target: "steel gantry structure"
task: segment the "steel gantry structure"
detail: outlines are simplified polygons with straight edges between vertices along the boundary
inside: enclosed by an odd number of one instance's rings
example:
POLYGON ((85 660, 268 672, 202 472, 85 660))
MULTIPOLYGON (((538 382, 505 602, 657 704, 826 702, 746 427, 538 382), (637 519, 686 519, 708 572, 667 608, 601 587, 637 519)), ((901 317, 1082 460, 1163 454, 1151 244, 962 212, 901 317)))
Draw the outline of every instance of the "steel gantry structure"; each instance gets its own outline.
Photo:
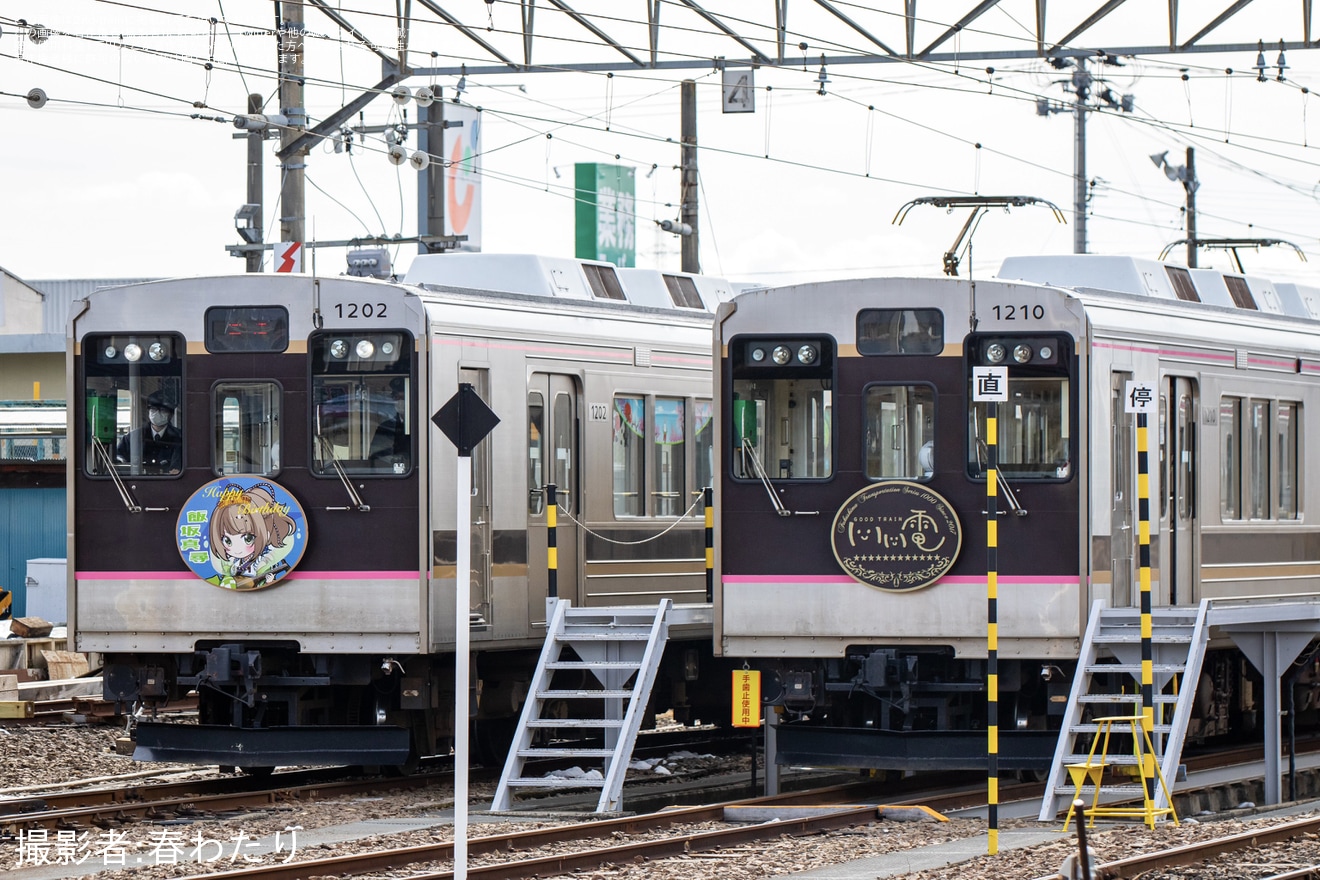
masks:
MULTIPOLYGON (((277 154, 284 168, 285 240, 302 240, 301 176, 304 156, 322 139, 331 138, 370 102, 410 79, 567 72, 673 72, 735 67, 820 67, 822 81, 827 66, 887 64, 956 65, 961 63, 1043 59, 1075 67, 1082 77, 1073 102, 1061 109, 1076 112, 1078 131, 1078 190, 1076 250, 1086 250, 1084 129, 1089 93, 1088 60, 1242 52, 1261 60, 1266 49, 1279 51, 1279 78, 1283 77, 1283 51, 1312 48, 1312 0, 1297 0, 1293 14, 1281 17, 1277 4, 1263 0, 1219 0, 1207 18, 1204 3, 1105 0, 1097 5, 1042 0, 895 0, 861 3, 838 0, 774 0, 753 4, 735 0, 395 0, 393 13, 348 10, 327 0, 275 3, 277 31, 282 35, 328 36, 306 18, 322 16, 341 32, 335 38, 360 45, 380 58, 381 80, 312 125, 303 108, 304 53, 281 53, 281 101, 288 119, 277 154)), ((1255 64, 1264 78, 1265 61, 1255 64)))

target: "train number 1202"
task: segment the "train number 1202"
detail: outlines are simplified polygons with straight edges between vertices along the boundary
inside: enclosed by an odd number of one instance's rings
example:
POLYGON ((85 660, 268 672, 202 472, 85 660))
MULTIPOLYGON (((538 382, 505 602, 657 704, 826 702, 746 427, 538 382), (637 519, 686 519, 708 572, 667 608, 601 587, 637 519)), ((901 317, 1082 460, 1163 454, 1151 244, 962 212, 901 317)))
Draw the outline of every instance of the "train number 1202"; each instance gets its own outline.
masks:
POLYGON ((337 317, 342 319, 369 318, 385 318, 387 313, 387 304, 383 302, 375 303, 365 302, 363 303, 338 303, 334 305, 337 317))
POLYGON ((1021 305, 996 305, 992 307, 996 320, 1011 321, 1040 320, 1045 319, 1045 308, 1039 304, 1029 306, 1025 304, 1021 305))

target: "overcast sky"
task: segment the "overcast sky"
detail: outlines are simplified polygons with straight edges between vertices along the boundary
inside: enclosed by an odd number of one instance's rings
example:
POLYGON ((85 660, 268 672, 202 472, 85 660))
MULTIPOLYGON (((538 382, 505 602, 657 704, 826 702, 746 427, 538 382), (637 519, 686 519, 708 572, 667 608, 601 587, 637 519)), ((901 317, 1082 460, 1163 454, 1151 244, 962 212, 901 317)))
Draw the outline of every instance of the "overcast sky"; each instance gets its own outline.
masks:
MULTIPOLYGON (((822 95, 819 63, 756 71, 756 113, 722 114, 719 74, 713 70, 624 75, 550 73, 468 76, 462 100, 483 107, 483 250, 573 256, 572 168, 578 162, 619 163, 637 168, 637 265, 678 269, 679 243, 656 224, 678 215, 679 79, 698 80, 702 271, 737 279, 770 282, 877 274, 935 274, 968 214, 918 206, 897 226, 895 215, 911 198, 948 194, 1025 195, 1047 200, 1064 210, 1066 225, 1044 206, 995 211, 981 221, 962 269, 986 277, 1007 254, 1073 252, 1074 119, 1072 113, 1037 114, 1038 99, 1065 100, 1067 75, 1038 60, 950 65, 841 65, 829 68, 822 95)), ((237 240, 232 216, 245 197, 246 146, 228 120, 245 109, 246 93, 260 92, 277 108, 273 38, 245 30, 273 25, 272 4, 263 0, 230 0, 126 5, 77 0, 0 0, 0 152, 5 210, 0 215, 0 265, 26 279, 239 273, 244 264, 223 249, 237 240), (56 32, 39 44, 13 24, 21 18, 56 32), (49 99, 35 110, 24 96, 39 87, 49 99)), ((1258 0, 1222 40, 1266 44, 1265 82, 1258 82, 1255 50, 1233 57, 1144 58, 1093 71, 1116 96, 1133 95, 1133 110, 1088 113, 1087 173, 1094 182, 1086 228, 1091 252, 1155 257, 1183 232, 1184 187, 1166 177, 1148 157, 1167 151, 1170 165, 1182 165, 1189 145, 1196 149, 1198 232, 1201 237, 1279 238, 1302 247, 1310 263, 1283 247, 1243 255, 1252 274, 1306 279, 1320 262, 1317 217, 1319 119, 1308 88, 1320 83, 1320 53, 1290 50, 1279 82, 1276 15, 1298 16, 1297 4, 1258 0)), ((370 234, 415 235, 416 170, 387 162, 384 143, 375 136, 346 154, 321 144, 307 158, 307 238, 331 240, 370 234)), ((337 39, 307 41, 308 109, 314 123, 381 78, 379 59, 343 36, 327 18, 309 9, 308 25, 337 39)), ((272 141, 265 156, 267 240, 277 239, 279 169, 272 141)), ((417 107, 381 96, 363 111, 367 126, 416 119, 417 107)), ((1033 4, 1023 3, 977 22, 988 31, 1009 33, 1033 4)), ((1113 39, 1157 43, 1159 30, 1133 31, 1134 19, 1114 18, 1113 39)), ((318 272, 338 273, 344 251, 324 248, 316 256, 318 272)), ((397 246, 394 265, 406 270, 416 246, 397 246)), ((332 3, 346 12, 357 6, 394 10, 393 2, 332 3)), ((1224 254, 1203 252, 1200 264, 1227 266, 1224 254)), ((482 8, 475 0, 452 0, 454 11, 482 8)), ((434 81, 452 98, 457 76, 434 81)), ((516 19, 517 5, 504 4, 493 14, 516 19)), ((1204 4, 1183 3, 1189 22, 1204 4)), ((1137 2, 1144 14, 1164 5, 1137 2)))

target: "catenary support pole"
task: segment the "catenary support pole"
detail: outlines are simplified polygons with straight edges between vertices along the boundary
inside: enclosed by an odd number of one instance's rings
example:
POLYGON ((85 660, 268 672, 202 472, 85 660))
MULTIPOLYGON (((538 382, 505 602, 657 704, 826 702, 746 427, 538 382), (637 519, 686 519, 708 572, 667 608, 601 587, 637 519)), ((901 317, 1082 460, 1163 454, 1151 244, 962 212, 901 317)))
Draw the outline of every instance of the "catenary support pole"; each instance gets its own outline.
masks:
MULTIPOLYGON (((288 120, 288 126, 282 130, 281 153, 304 134, 307 124, 307 116, 304 100, 304 58, 305 44, 303 3, 286 3, 279 5, 284 17, 279 23, 279 89, 281 112, 288 120)), ((305 242, 305 163, 306 151, 300 150, 283 157, 280 206, 281 242, 305 242)))
POLYGON ((684 80, 681 84, 681 155, 680 220, 691 229, 690 234, 681 236, 681 268, 684 273, 700 273, 698 221, 698 180, 696 83, 692 80, 684 80))
MULTIPOLYGON (((246 137, 247 149, 246 204, 256 205, 256 216, 264 226, 263 213, 263 148, 266 133, 264 129, 255 129, 248 132, 246 137)), ((245 254, 246 271, 250 273, 261 272, 265 251, 253 251, 245 254)), ((248 96, 248 115, 260 114, 263 104, 262 95, 254 93, 248 96)))

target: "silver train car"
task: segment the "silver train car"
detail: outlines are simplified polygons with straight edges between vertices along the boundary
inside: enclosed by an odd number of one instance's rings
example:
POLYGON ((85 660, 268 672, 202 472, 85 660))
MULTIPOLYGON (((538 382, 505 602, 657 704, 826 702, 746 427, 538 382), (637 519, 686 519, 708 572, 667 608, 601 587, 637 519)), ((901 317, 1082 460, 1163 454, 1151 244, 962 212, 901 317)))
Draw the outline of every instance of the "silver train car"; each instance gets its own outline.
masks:
MULTIPOLYGON (((1197 607, 1200 600, 1320 591, 1320 482, 1304 478, 1320 464, 1320 289, 1119 257, 1010 258, 990 280, 881 278, 820 283, 745 292, 721 308, 716 320, 716 654, 764 672, 763 699, 777 707, 779 762, 910 770, 985 766, 988 650, 987 411, 980 376, 1007 377, 996 421, 999 746, 1007 770, 1048 769, 1092 605, 1136 608, 1140 601, 1137 419, 1124 400, 1131 381, 1152 396, 1148 424, 1150 571, 1153 605, 1197 607)), ((1247 734, 1260 723, 1259 676, 1224 637, 1212 642, 1197 688, 1191 740, 1247 734)), ((1300 693, 1314 694, 1314 651, 1296 681, 1300 693)), ((1296 704, 1314 721, 1313 697, 1296 704)))
MULTIPOLYGON (((708 605, 702 488, 712 483, 710 330, 713 310, 731 291, 719 278, 617 269, 606 263, 491 255, 418 256, 403 284, 366 278, 256 275, 161 281, 102 290, 75 304, 69 326, 70 644, 102 658, 105 696, 136 716, 137 758, 259 768, 316 762, 392 766, 448 750, 454 724, 455 626, 470 628, 474 753, 501 763, 545 635, 547 576, 547 484, 557 487, 558 595, 578 605, 708 605), (457 452, 431 418, 467 382, 500 420, 471 454, 471 522, 459 529, 455 507, 457 452), (157 711, 194 694, 200 723, 177 723, 157 711), (471 571, 456 572, 457 539, 470 533, 471 571), (470 620, 455 621, 455 588, 470 592, 470 620)), ((695 686, 712 653, 708 622, 675 628, 652 697, 656 710, 710 717, 717 694, 695 686)))

